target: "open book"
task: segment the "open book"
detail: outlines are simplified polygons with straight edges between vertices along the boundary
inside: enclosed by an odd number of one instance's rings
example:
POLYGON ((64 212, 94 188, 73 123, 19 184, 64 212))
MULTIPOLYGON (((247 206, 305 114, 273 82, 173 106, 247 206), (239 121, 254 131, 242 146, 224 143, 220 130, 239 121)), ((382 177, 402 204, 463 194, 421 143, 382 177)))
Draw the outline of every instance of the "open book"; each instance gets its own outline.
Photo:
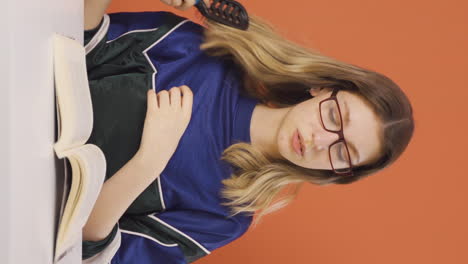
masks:
POLYGON ((71 184, 69 194, 66 200, 65 206, 59 222, 55 248, 55 261, 59 260, 78 243, 82 241, 82 230, 93 208, 105 179, 106 167, 106 159, 101 149, 95 145, 86 143, 91 134, 93 126, 93 112, 86 68, 85 48, 77 41, 61 35, 55 34, 53 38, 54 50, 54 65, 57 119, 58 129, 58 141, 53 145, 57 157, 61 159, 66 158, 71 166, 71 184))

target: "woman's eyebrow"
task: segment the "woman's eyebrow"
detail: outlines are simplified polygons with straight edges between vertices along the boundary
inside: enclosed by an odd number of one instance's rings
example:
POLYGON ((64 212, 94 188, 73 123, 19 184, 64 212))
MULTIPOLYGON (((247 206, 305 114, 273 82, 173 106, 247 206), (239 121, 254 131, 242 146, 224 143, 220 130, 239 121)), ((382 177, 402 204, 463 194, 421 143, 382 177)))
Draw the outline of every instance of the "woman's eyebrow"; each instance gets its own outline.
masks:
MULTIPOLYGON (((347 101, 343 100, 343 103, 345 110, 344 122, 344 126, 349 126, 350 120, 350 113, 347 101)), ((358 151, 357 150, 357 149, 353 143, 349 141, 346 141, 348 145, 351 149, 352 151, 355 155, 355 159, 354 164, 357 164, 360 160, 360 156, 358 151)))

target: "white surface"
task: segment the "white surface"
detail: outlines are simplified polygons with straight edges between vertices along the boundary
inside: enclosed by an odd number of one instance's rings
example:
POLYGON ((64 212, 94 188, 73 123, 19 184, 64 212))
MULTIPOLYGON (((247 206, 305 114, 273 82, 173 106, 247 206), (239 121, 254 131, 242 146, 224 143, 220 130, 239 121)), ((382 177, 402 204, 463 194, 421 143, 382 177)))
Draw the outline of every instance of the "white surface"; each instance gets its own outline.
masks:
POLYGON ((2 32, 0 48, 0 119, 1 123, 0 136, 0 205, 2 210, 0 220, 0 263, 52 263, 55 229, 56 187, 56 177, 53 147, 54 139, 54 105, 52 45, 52 33, 56 32, 74 38, 83 44, 83 0, 43 0, 39 1, 13 0, 3 0, 0 21, 2 32))
MULTIPOLYGON (((82 243, 80 242, 81 243, 77 243, 71 248, 69 250, 62 258, 58 260, 55 264, 78 264, 82 263, 81 259, 82 249, 82 243)), ((80 239, 81 241, 82 237, 80 234, 80 239)))

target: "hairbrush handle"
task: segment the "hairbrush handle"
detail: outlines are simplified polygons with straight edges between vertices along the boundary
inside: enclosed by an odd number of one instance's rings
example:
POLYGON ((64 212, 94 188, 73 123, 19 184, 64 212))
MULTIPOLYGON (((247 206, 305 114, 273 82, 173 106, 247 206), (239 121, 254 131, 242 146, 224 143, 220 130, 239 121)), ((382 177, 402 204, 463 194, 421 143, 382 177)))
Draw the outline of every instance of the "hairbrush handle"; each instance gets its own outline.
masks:
POLYGON ((210 19, 223 24, 229 26, 243 30, 247 30, 249 25, 249 17, 247 12, 243 6, 238 2, 234 0, 213 0, 208 8, 204 2, 205 1, 197 0, 196 1, 195 5, 202 15, 210 19))

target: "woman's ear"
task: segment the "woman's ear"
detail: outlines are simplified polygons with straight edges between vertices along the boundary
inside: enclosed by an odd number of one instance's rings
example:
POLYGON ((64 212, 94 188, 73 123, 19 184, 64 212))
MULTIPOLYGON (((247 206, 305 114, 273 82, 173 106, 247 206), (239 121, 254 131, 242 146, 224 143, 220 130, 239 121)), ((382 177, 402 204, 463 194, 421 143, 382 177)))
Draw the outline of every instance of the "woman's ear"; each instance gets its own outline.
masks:
POLYGON ((278 106, 271 102, 266 102, 266 104, 265 105, 271 108, 278 108, 278 106))
POLYGON ((315 88, 310 88, 309 91, 310 95, 314 97, 315 97, 319 95, 322 93, 326 93, 332 91, 332 89, 327 87, 313 87, 315 88))
POLYGON ((322 88, 320 87, 313 87, 315 88, 310 88, 309 91, 310 95, 314 97, 317 96, 322 88))

